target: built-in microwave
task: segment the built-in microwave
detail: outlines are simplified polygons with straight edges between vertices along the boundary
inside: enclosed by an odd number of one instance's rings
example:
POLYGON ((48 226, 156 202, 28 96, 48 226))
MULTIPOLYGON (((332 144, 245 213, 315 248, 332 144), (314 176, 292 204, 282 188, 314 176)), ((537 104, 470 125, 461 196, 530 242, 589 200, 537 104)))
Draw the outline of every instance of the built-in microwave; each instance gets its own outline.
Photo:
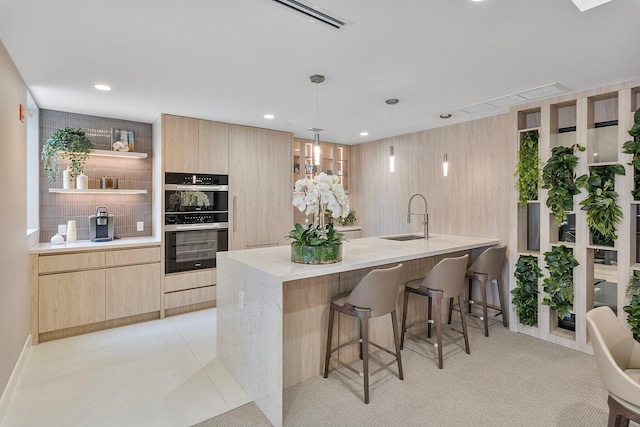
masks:
POLYGON ((216 256, 217 252, 228 250, 228 175, 220 175, 178 173, 165 173, 165 273, 170 273, 216 267, 216 256))

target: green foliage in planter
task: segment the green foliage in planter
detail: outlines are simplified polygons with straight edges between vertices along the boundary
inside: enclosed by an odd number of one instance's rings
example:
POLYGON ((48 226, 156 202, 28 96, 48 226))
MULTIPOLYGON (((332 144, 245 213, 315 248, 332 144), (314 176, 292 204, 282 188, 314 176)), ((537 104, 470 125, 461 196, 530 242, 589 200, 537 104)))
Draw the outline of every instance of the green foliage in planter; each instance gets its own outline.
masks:
POLYGON ((524 255, 520 256, 516 264, 515 276, 517 280, 516 288, 511 291, 512 299, 520 323, 530 326, 537 326, 538 314, 538 278, 542 276, 541 270, 538 265, 538 259, 533 256, 524 255))
POLYGON ((292 229, 286 237, 291 240, 291 245, 312 246, 334 246, 341 245, 344 234, 336 231, 331 223, 324 226, 319 225, 315 227, 312 223, 306 228, 296 222, 293 231, 292 229))
POLYGON ((623 153, 633 155, 632 161, 628 164, 634 167, 634 189, 630 191, 635 200, 640 200, 640 127, 640 107, 634 114, 634 124, 628 132, 634 139, 627 141, 623 144, 623 153))
POLYGON ((529 200, 537 200, 539 183, 540 171, 538 152, 538 143, 539 135, 538 131, 528 131, 523 134, 518 155, 518 160, 516 173, 517 179, 516 188, 519 194, 519 199, 518 204, 522 206, 526 205, 529 200))
POLYGON ((562 245, 551 248, 552 250, 544 253, 546 263, 550 276, 543 281, 543 289, 549 295, 545 295, 542 304, 549 306, 552 310, 556 310, 558 317, 562 320, 573 308, 573 268, 579 264, 575 259, 571 250, 562 245))
POLYGON ((543 169, 542 174, 542 188, 547 189, 548 192, 546 204, 550 209, 553 215, 557 226, 561 226, 563 221, 567 218, 567 212, 573 211, 573 196, 579 194, 580 190, 576 184, 576 179, 574 170, 578 162, 578 157, 574 154, 576 150, 583 151, 586 149, 577 144, 567 147, 561 146, 552 148, 551 152, 552 154, 543 169))
POLYGON ((608 246, 613 246, 613 242, 617 239, 617 225, 623 220, 623 211, 617 203, 618 194, 614 191, 615 185, 615 175, 625 175, 625 168, 620 164, 613 165, 598 166, 590 167, 590 176, 583 175, 576 180, 579 186, 587 189, 588 195, 580 204, 583 210, 587 211, 587 223, 593 234, 594 243, 599 244, 604 244, 608 246))
POLYGON ((89 139, 83 130, 66 127, 63 129, 58 129, 54 131, 52 135, 45 143, 42 150, 41 157, 44 162, 44 169, 50 182, 54 182, 58 176, 58 155, 62 158, 71 160, 70 168, 72 178, 82 173, 84 164, 89 157, 89 153, 94 149, 94 145, 89 139))
POLYGON ((348 215, 345 218, 339 217, 335 219, 337 223, 344 226, 345 225, 350 225, 354 223, 357 219, 355 216, 355 211, 350 211, 348 215))
POLYGON ((625 294, 631 299, 629 305, 623 307, 623 310, 628 314, 627 321, 631 327, 632 332, 636 341, 640 341, 640 272, 636 271, 631 277, 625 294))

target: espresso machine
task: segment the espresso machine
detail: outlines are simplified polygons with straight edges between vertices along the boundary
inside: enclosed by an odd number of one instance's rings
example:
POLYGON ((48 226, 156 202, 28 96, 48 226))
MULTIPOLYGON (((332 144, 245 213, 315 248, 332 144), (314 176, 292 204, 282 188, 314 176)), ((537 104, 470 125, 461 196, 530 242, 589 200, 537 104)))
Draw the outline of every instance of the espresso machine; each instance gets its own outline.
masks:
POLYGON ((96 215, 89 215, 89 236, 91 241, 96 242, 109 241, 113 240, 114 234, 114 216, 108 214, 108 209, 104 206, 98 206, 96 209, 96 215))

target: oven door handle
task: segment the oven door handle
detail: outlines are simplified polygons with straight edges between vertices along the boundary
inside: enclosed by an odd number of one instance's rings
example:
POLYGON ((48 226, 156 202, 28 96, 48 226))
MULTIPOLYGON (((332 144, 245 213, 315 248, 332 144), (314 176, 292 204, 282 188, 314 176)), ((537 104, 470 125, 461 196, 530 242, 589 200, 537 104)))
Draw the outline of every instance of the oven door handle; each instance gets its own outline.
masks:
POLYGON ((178 185, 172 186, 174 185, 166 185, 165 188, 170 190, 175 189, 175 190, 196 191, 228 191, 228 185, 178 185))
POLYGON ((178 231, 201 230, 206 229, 218 229, 222 228, 220 224, 215 224, 207 223, 205 224, 181 224, 175 225, 175 230, 178 231))

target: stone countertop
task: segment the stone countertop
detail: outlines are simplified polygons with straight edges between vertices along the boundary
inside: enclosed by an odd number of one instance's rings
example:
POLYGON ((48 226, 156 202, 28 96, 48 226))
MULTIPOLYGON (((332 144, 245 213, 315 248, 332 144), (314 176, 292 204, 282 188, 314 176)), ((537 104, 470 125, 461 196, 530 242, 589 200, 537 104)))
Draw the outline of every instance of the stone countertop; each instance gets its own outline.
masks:
POLYGON ((361 226, 355 225, 350 225, 348 226, 337 226, 336 225, 335 230, 341 232, 359 231, 363 228, 361 226))
POLYGON ((241 263, 278 278, 283 281, 289 281, 354 270, 399 262, 466 250, 495 245, 499 243, 498 239, 445 235, 433 235, 427 240, 421 239, 405 241, 395 241, 377 237, 362 238, 343 242, 342 261, 334 264, 313 265, 293 263, 290 259, 290 246, 285 246, 251 249, 218 253, 217 258, 227 258, 241 263))
POLYGON ((93 242, 89 240, 80 240, 74 243, 65 243, 54 245, 50 243, 39 243, 33 246, 30 250, 30 254, 53 254, 69 252, 89 251, 115 249, 126 249, 132 247, 157 246, 161 244, 160 239, 151 236, 145 237, 125 238, 104 242, 93 242))

